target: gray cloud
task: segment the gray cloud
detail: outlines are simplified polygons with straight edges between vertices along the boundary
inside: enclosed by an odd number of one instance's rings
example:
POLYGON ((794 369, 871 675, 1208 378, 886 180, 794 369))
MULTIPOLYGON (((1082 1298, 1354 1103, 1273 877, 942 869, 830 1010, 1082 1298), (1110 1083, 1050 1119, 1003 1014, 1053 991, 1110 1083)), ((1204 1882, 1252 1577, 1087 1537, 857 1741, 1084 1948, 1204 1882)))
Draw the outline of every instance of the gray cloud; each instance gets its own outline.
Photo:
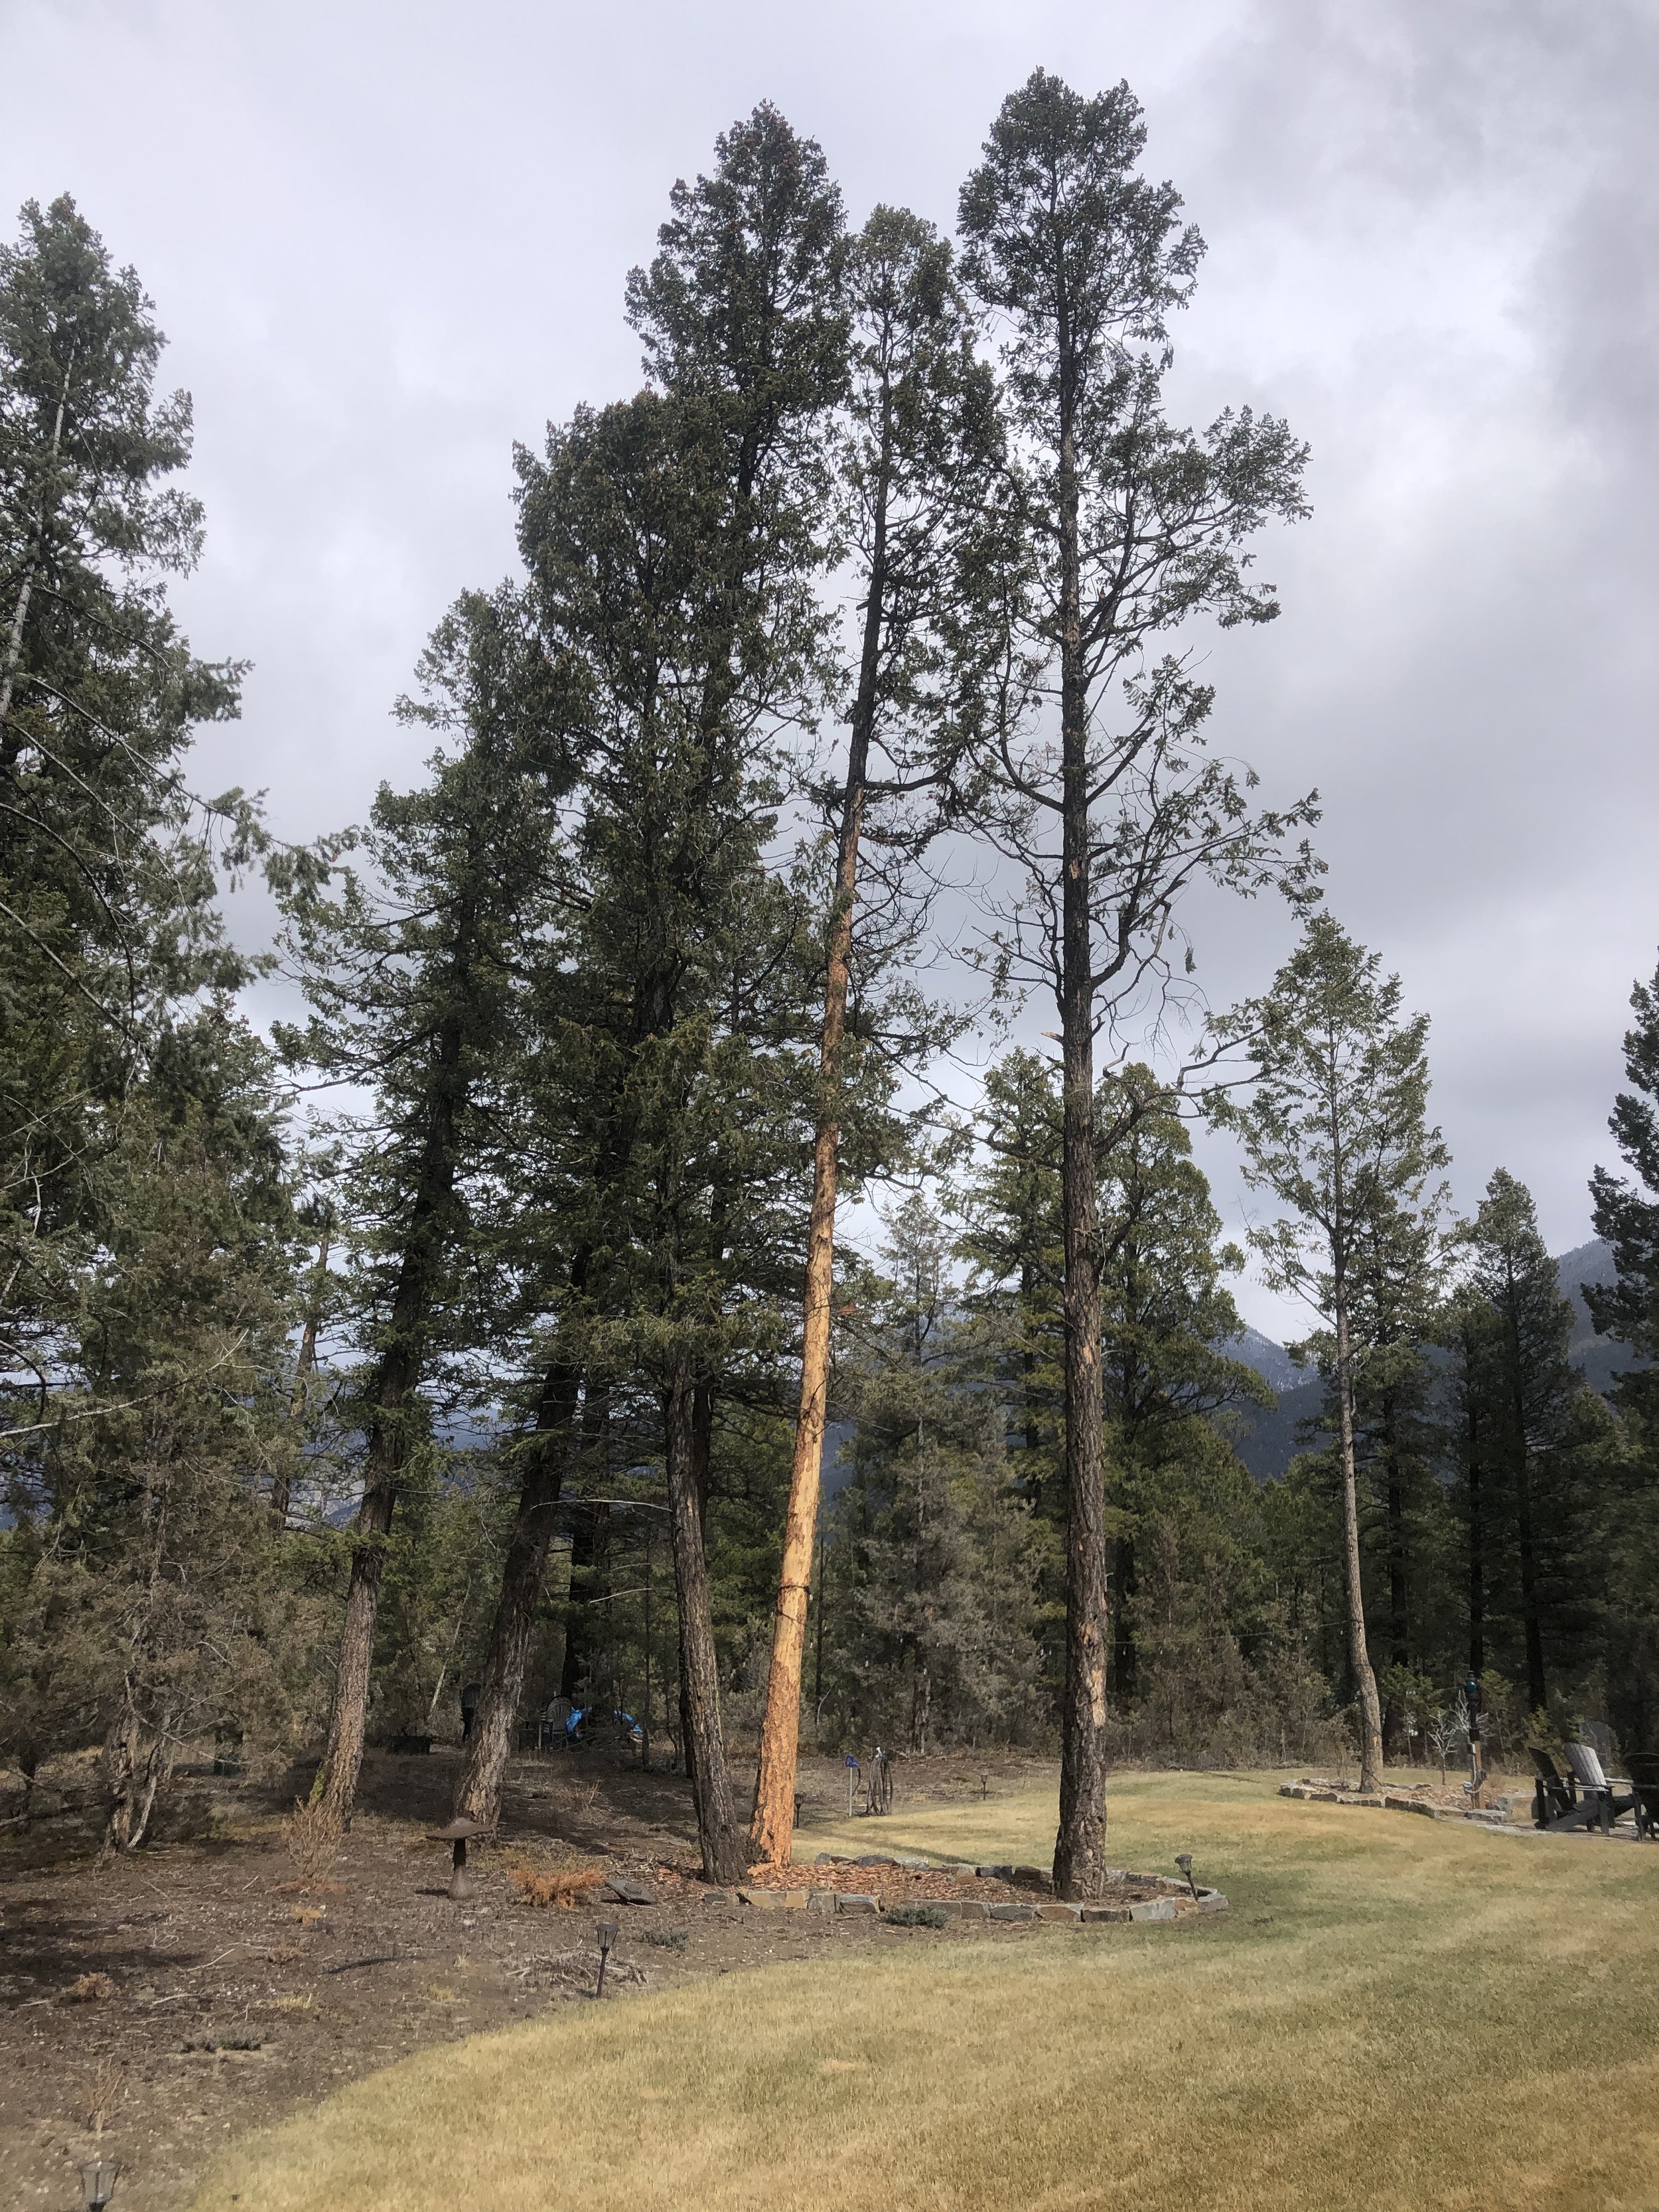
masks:
MULTIPOLYGON (((510 564, 509 447, 577 402, 629 388, 638 364, 619 310, 623 272, 648 253, 671 180, 705 162, 716 130, 767 95, 823 141, 856 216, 878 198, 906 200, 944 222, 1000 96, 1040 61, 1088 88, 1127 76, 1147 105, 1152 167, 1176 179, 1212 251, 1181 341, 1176 392, 1195 418, 1237 398, 1285 413, 1314 446, 1315 520, 1267 549, 1286 612, 1267 632, 1213 641, 1218 738, 1281 794, 1321 786, 1331 902, 1433 1013, 1437 1096, 1468 1204, 1500 1160, 1532 1183, 1558 1248, 1589 1233, 1583 1178, 1605 1139, 1628 988, 1659 943, 1653 714, 1659 185, 1649 153, 1659 71, 1659 17, 1635 0, 1235 0, 840 4, 796 13, 729 0, 692 11, 655 0, 605 12, 506 0, 468 7, 304 0, 255 11, 196 0, 0 0, 8 81, 30 88, 0 141, 0 200, 74 191, 118 256, 138 265, 173 341, 170 372, 195 392, 210 549, 185 604, 199 648, 254 658, 243 724, 204 740, 203 780, 268 786, 277 826, 301 836, 361 812, 378 778, 410 772, 410 740, 387 717, 425 632, 455 592, 510 564)), ((1200 907, 1194 918, 1205 979, 1217 1000, 1261 987, 1290 933, 1272 910, 1200 907)), ((1207 1151, 1233 1218, 1245 1204, 1226 1155, 1207 1151)))

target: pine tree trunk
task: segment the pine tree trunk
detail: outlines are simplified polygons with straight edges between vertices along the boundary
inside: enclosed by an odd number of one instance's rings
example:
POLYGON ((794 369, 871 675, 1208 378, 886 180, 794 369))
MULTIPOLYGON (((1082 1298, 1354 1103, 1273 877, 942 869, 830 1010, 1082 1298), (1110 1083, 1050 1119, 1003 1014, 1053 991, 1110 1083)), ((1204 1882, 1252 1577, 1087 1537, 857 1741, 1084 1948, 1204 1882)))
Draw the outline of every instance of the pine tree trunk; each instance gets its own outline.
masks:
POLYGON ((1470 1370, 1466 1378, 1466 1430, 1469 1518, 1469 1545, 1468 1567, 1469 1628, 1468 1661, 1470 1672, 1478 1680, 1486 1670, 1485 1635, 1485 1505, 1478 1411, 1474 1396, 1473 1353, 1466 1351, 1466 1363, 1470 1370))
MULTIPOLYGON (((1382 1410, 1382 1449, 1387 1477, 1386 1499, 1389 1603, 1389 1661, 1391 1668, 1406 1669, 1410 1661, 1407 1555, 1403 1481, 1400 1464, 1395 1412, 1390 1397, 1385 1397, 1382 1410)), ((1405 1716, 1397 1692, 1392 1695, 1383 1717, 1384 1745, 1398 1750, 1404 1735, 1405 1716)))
POLYGON ((1537 1563, 1530 1476, 1530 1456, 1522 1440, 1517 1451, 1516 1471, 1516 1529, 1530 1711, 1538 1712, 1547 1709, 1547 1692, 1537 1582, 1537 1563))
MULTIPOLYGON (((411 1438, 414 1395, 422 1367, 426 1337, 439 1285, 445 1241, 445 1218, 453 1197, 456 1170, 455 1141, 461 1082, 462 1022, 459 1011, 452 1011, 440 1026, 432 1103, 415 1198, 392 1304, 390 1339, 376 1376, 363 1496, 355 1523, 352 1562, 330 1722, 321 1765, 313 1786, 313 1799, 326 1804, 344 1826, 349 1826, 364 1747, 375 1629, 386 1547, 411 1438)), ((457 996, 466 988, 465 951, 458 960, 457 996)))
POLYGON ((1346 1294, 1339 1276, 1334 1304, 1337 1349, 1337 1389, 1344 1528, 1344 1561, 1350 1659, 1359 1711, 1361 1734, 1361 1790, 1370 1793, 1382 1789, 1383 1761, 1381 1713, 1376 1679, 1369 1655, 1363 1595, 1352 1398, 1352 1358, 1346 1294))
POLYGON ((673 1540, 674 1569, 678 1613, 682 1713, 705 1881, 729 1887, 742 1881, 746 1871, 742 1832, 737 1818, 723 1752, 717 1670, 698 1476, 696 1391, 683 1365, 664 1395, 665 1455, 673 1540))
POLYGON ((828 935, 826 987, 805 1291, 801 1383, 750 1844, 756 1862, 787 1865, 792 1853, 801 1688, 812 1558, 819 1507, 830 1364, 835 1223, 837 1197, 842 1049, 848 1004, 859 854, 876 698, 885 592, 886 484, 890 438, 884 423, 859 689, 852 721, 835 896, 828 935))
POLYGON ((492 1830, 497 1823, 505 1767, 510 1757, 562 1480, 569 1433, 575 1414, 581 1370, 571 1365, 554 1365, 544 1379, 538 1414, 537 1438, 522 1485, 493 1619, 467 1757, 456 1787, 452 1811, 492 1830))
MULTIPOLYGON (((32 556, 22 578, 0 671, 0 763, 9 769, 17 756, 18 746, 8 735, 16 672, 20 664, 30 603, 44 554, 48 497, 43 489, 37 520, 32 556)), ((72 348, 57 408, 50 453, 54 470, 59 456, 73 356, 72 348)))
POLYGON ((1111 1596, 1113 1630, 1113 1689, 1120 1707, 1136 1695, 1138 1670, 1138 1650, 1129 1605, 1137 1587, 1134 1537, 1124 1534, 1116 1540, 1113 1572, 1111 1596))
POLYGON ((1537 1581, 1537 1565, 1525 1407, 1525 1390, 1516 1288, 1511 1279, 1505 1318, 1509 1338, 1510 1380, 1514 1438, 1513 1471, 1523 1629, 1528 1672, 1529 1710, 1534 1713, 1547 1710, 1547 1696, 1537 1581))
MULTIPOLYGON (((1053 1870, 1056 1896, 1071 1902, 1093 1899, 1103 1889, 1106 1831, 1105 1739, 1109 1617, 1103 1464, 1100 1247, 1094 1097, 1094 1001, 1085 664, 1082 647, 1077 462, 1070 402, 1063 394, 1060 456, 1062 843, 1061 992, 1066 1644, 1061 1718, 1060 1807, 1053 1870)), ((1062 360, 1069 343, 1061 328, 1062 360)))
POLYGON ((609 1564, 610 1507, 603 1504, 595 1504, 587 1520, 578 1522, 573 1534, 570 1586, 560 1695, 579 1704, 585 1686, 591 1689, 594 1657, 599 1640, 594 1629, 599 1619, 599 1595, 607 1576, 609 1564), (579 1584, 585 1595, 578 1599, 579 1584))
MULTIPOLYGON (((315 1370, 317 1340, 326 1285, 331 1231, 325 1224, 320 1233, 318 1256, 308 1297, 290 1407, 290 1418, 297 1424, 304 1420, 308 1408, 309 1380, 315 1370)), ((271 1516, 278 1529, 286 1528, 291 1501, 289 1465, 283 1461, 272 1481, 271 1516)))

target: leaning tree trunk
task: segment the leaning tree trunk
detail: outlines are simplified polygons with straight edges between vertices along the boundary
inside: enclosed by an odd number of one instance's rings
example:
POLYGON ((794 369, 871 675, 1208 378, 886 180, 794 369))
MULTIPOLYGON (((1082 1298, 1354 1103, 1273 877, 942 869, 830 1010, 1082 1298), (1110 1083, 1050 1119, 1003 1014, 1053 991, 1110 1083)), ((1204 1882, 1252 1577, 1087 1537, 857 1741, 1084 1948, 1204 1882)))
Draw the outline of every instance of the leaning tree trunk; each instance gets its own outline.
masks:
POLYGON ((819 1102, 805 1275, 801 1382, 750 1840, 755 1858, 770 1864, 787 1864, 792 1852, 802 1678, 813 1548, 817 1532, 830 1365, 834 1247, 840 1132, 840 1066, 847 1012, 863 780, 861 750, 855 741, 856 767, 849 776, 835 904, 830 933, 826 1004, 822 1033, 819 1102))
POLYGON ((664 1395, 665 1444, 678 1616, 682 1713, 705 1880, 727 1886, 741 1881, 746 1871, 745 1854, 723 1752, 717 1670, 697 1467, 696 1392, 690 1375, 682 1364, 664 1395))
POLYGON ((531 1458, 523 1480, 489 1638, 468 1753, 454 1794, 453 1811, 493 1830, 498 1818, 502 1784, 512 1747, 577 1401, 582 1370, 573 1364, 555 1364, 544 1377, 531 1458))
POLYGON ((313 1799, 326 1805, 344 1826, 350 1821, 364 1748, 375 1626, 386 1544, 412 1436, 415 1392, 422 1370, 427 1332, 438 1290, 448 1211, 453 1194, 462 1038, 461 1016, 457 1010, 441 1024, 434 1091, 408 1236, 400 1264, 387 1345, 374 1382, 364 1493, 354 1528, 352 1561, 331 1711, 323 1759, 313 1787, 313 1799))
POLYGON ((146 1720, 143 1686, 148 1629, 162 1572, 164 1511, 153 1534, 142 1599, 128 1627, 123 1667, 121 1709, 105 1744, 107 1809, 103 1849, 106 1854, 129 1852, 139 1847, 145 1838, 159 1787, 172 1765, 171 1730, 146 1720))
POLYGON ((805 1291, 801 1383, 750 1839, 756 1859, 786 1865, 792 1856, 800 1699, 812 1556, 819 1506, 830 1363, 834 1242, 838 1180, 842 1061, 848 994, 859 854, 877 696, 886 586, 886 494, 891 436, 885 422, 858 691, 852 722, 836 886, 827 944, 827 972, 805 1291))
POLYGON ((1060 1814, 1053 1869, 1055 1894, 1072 1902, 1097 1897, 1104 1887, 1106 1816, 1106 1683, 1109 1620, 1104 1488, 1100 1249, 1094 1092, 1094 1004, 1086 672, 1082 644, 1076 451, 1069 404, 1065 405, 1060 447, 1062 884, 1061 933, 1062 1188, 1066 1619, 1060 1814))
POLYGON ((1370 1792, 1382 1789, 1383 1762, 1381 1711, 1376 1683, 1369 1655, 1362 1583, 1353 1417, 1352 1361, 1346 1297, 1339 1283, 1335 1301, 1339 1436, 1344 1515, 1344 1559, 1350 1655, 1361 1723, 1361 1790, 1370 1792))

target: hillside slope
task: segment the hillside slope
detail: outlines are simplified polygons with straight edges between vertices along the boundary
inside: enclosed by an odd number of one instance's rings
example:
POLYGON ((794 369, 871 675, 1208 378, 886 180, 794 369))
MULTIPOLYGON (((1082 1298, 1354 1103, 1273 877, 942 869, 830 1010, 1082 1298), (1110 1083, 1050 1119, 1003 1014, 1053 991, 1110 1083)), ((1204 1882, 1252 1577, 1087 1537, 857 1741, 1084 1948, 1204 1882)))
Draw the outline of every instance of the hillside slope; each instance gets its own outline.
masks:
MULTIPOLYGON (((1229 1356, 1256 1370, 1279 1394, 1277 1407, 1225 1417, 1220 1421, 1245 1464, 1259 1480, 1281 1477, 1298 1450, 1318 1448, 1327 1438, 1318 1425, 1323 1405, 1323 1384, 1294 1364, 1286 1349, 1252 1328, 1224 1347, 1229 1356), (1300 1433, 1304 1424, 1315 1425, 1310 1434, 1300 1433)), ((1646 1364, 1624 1345, 1595 1333, 1582 1286, 1608 1285, 1613 1280, 1613 1252, 1603 1240, 1594 1239, 1558 1257, 1556 1263, 1561 1291, 1573 1309, 1575 1325, 1570 1356, 1592 1389, 1609 1394, 1619 1374, 1646 1364)))

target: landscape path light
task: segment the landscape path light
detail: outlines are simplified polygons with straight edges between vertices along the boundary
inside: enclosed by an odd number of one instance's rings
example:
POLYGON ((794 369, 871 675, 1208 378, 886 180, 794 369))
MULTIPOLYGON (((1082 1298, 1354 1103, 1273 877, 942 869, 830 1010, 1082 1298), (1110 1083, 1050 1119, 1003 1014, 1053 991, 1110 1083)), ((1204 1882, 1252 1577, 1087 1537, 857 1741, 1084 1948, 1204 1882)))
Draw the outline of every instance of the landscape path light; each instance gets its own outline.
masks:
POLYGON ((616 1942, 618 1932, 617 1923, 602 1922, 597 1924, 596 1933, 600 1958, 595 1999, 602 1998, 608 1957, 616 1942))
POLYGON ((1193 1858, 1191 1854, 1183 1852, 1176 1856, 1175 1863, 1186 1880, 1194 1899, 1197 1898, 1198 1893, 1192 1872, 1193 1858))
POLYGON ((482 1825, 465 1816, 458 1816, 441 1829, 434 1832, 430 1839, 453 1844, 452 1872, 447 1893, 452 1901, 465 1901, 476 1895, 476 1883, 467 1867, 467 1844, 469 1840, 488 1832, 482 1825))
POLYGON ((79 2168, 82 2203, 88 2212, 102 2212, 113 2195, 119 2168, 114 2160, 99 2158, 82 2164, 79 2168))
POLYGON ((979 1777, 981 1787, 981 1797, 982 1801, 988 1798, 989 1769, 981 1767, 979 1771, 979 1777))

